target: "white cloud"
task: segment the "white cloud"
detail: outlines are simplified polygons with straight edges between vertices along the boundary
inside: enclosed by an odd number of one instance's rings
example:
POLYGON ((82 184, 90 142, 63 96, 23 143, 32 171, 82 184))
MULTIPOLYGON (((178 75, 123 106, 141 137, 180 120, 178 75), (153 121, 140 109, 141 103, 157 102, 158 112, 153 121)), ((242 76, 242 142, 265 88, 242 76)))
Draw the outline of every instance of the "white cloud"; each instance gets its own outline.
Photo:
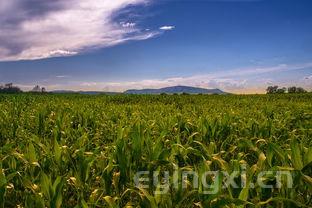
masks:
POLYGON ((309 76, 303 78, 306 80, 312 80, 312 75, 309 76))
POLYGON ((71 76, 63 75, 58 75, 54 77, 59 78, 61 79, 64 78, 69 78, 71 76))
POLYGON ((136 26, 136 23, 132 22, 121 22, 120 25, 121 23, 122 27, 127 28, 132 28, 136 26))
POLYGON ((65 56, 69 56, 78 54, 78 52, 65 50, 57 50, 53 51, 50 51, 49 54, 48 53, 46 57, 52 57, 65 56))
POLYGON ((163 26, 158 29, 163 30, 165 30, 166 31, 175 29, 175 26, 163 26))
POLYGON ((98 85, 98 83, 94 82, 85 82, 81 83, 81 86, 86 87, 94 87, 98 85))
POLYGON ((275 66, 261 67, 257 67, 245 68, 235 69, 228 71, 224 71, 216 73, 216 75, 221 76, 247 76, 259 74, 263 74, 276 72, 287 71, 297 70, 301 69, 310 68, 312 67, 312 61, 311 63, 291 64, 280 64, 275 66))
POLYGON ((155 32, 149 32, 136 28, 136 24, 132 22, 125 22, 121 24, 116 23, 114 18, 119 11, 130 5, 137 5, 145 3, 150 0, 68 0, 64 1, 56 0, 52 2, 35 0, 23 0, 25 1, 10 0, 9 3, 3 3, 7 1, 1 1, 0 6, 0 25, 0 61, 30 60, 61 56, 71 56, 91 49, 108 47, 131 40, 142 40, 153 37, 158 34, 155 32), (32 7, 38 7, 37 10, 32 7))

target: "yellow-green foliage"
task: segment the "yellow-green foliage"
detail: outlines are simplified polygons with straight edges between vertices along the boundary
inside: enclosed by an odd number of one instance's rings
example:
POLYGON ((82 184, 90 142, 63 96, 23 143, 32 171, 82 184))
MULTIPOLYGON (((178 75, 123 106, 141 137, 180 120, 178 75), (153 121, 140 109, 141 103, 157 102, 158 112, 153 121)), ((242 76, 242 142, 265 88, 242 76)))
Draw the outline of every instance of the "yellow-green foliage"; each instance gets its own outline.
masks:
MULTIPOLYGON (((0 207, 46 207, 50 208, 67 207, 284 207, 312 207, 312 94, 298 95, 256 95, 252 96, 218 95, 163 95, 155 96, 117 95, 113 96, 61 95, 0 95, 0 207), (222 170, 230 173, 235 170, 241 171, 241 164, 245 164, 248 175, 247 183, 253 182, 256 174, 262 171, 286 170, 292 172, 294 183, 293 188, 269 189, 255 188, 225 188, 212 195, 203 194, 202 188, 193 189, 191 185, 185 189, 171 187, 167 195, 155 195, 156 187, 152 186, 148 189, 134 187, 133 178, 136 172, 142 170, 152 171, 157 170, 193 170, 200 173, 209 170, 222 170)), ((264 175, 265 181, 275 183, 270 175, 264 175)), ((222 184, 222 179, 216 180, 215 186, 222 184)))

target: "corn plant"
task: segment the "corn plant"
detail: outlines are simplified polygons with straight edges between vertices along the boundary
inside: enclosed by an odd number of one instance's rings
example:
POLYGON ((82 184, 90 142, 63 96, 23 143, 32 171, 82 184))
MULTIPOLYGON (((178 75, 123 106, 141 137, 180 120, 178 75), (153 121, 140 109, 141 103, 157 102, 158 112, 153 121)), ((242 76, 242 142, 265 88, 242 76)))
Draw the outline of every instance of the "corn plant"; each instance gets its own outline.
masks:
POLYGON ((312 94, 276 95, 116 95, 112 96, 104 95, 93 96, 83 95, 37 95, 25 94, 0 96, 0 207, 46 207, 50 208, 69 207, 201 207, 312 207, 312 94), (222 172, 226 174, 215 176, 209 175, 198 179, 199 184, 194 183, 196 176, 182 177, 180 173, 184 171, 203 175, 208 171, 222 172), (139 171, 148 171, 146 187, 137 186, 133 179, 139 171), (277 184, 278 171, 288 171, 292 178, 292 188, 287 187, 287 178, 283 176, 277 184), (164 188, 162 179, 167 171, 170 181, 177 184, 169 184, 168 189, 164 194, 157 194, 164 188), (231 177, 235 183, 245 185, 240 187, 224 186, 227 179, 233 172, 238 174, 231 177), (259 174, 263 185, 275 185, 267 189, 256 183, 259 174), (159 173, 157 184, 153 183, 153 172, 159 173), (208 190, 217 190, 208 194, 208 190), (209 189, 202 184, 209 184, 209 189))

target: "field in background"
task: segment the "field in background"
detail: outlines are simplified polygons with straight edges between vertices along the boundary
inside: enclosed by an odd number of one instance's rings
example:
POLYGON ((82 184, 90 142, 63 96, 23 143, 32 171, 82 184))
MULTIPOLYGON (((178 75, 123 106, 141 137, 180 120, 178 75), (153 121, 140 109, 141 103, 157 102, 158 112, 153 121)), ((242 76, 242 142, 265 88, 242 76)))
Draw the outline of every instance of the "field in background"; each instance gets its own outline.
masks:
MULTIPOLYGON (((171 95, 147 96, 126 95, 104 96, 70 95, 0 95, 0 207, 66 207, 138 207, 312 207, 312 93, 297 95, 254 95, 246 96, 224 95, 171 95), (173 170, 184 170, 200 172, 216 170, 229 172, 242 171, 242 165, 246 165, 247 183, 254 183, 255 177, 259 172, 272 170, 272 174, 263 175, 263 183, 276 185, 275 170, 290 171, 293 177, 293 187, 269 188, 254 187, 220 188, 218 192, 213 194, 204 194, 202 186, 196 189, 192 186, 192 178, 185 179, 187 187, 173 187, 165 194, 154 194, 160 187, 151 185, 145 189, 135 186, 133 179, 138 171, 169 171, 171 177, 173 170)), ((221 187, 223 181, 210 178, 210 184, 221 187)), ((243 179, 239 176, 234 179, 238 182, 243 179)))

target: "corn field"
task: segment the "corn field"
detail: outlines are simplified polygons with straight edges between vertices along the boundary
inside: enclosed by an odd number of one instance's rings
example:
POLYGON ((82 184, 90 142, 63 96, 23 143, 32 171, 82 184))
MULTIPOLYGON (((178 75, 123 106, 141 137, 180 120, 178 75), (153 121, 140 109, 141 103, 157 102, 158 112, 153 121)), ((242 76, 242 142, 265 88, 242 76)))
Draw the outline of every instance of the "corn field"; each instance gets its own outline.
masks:
MULTIPOLYGON (((80 95, 33 95, 29 94, 13 95, 0 95, 0 207, 54 208, 65 207, 114 207, 230 207, 312 207, 312 93, 293 95, 124 95, 100 95, 96 96, 80 95), (204 187, 193 188, 192 177, 177 179, 187 185, 170 186, 166 194, 157 194, 162 182, 153 186, 150 179, 148 188, 137 187, 133 179, 138 171, 151 171, 168 172, 172 181, 173 171, 184 171, 202 173, 209 171, 224 171, 230 175, 233 171, 245 172, 246 187, 223 187, 224 177, 207 177, 207 182, 212 186, 220 187, 216 193, 204 194, 204 187), (285 186, 286 181, 282 180, 281 187, 265 188, 257 185, 255 176, 263 171, 268 171, 262 177, 262 183, 276 185, 276 171, 290 171, 293 183, 291 188, 285 186), (256 185, 247 186, 252 183, 256 185)), ((243 180, 242 175, 232 178, 238 183, 243 180)))

